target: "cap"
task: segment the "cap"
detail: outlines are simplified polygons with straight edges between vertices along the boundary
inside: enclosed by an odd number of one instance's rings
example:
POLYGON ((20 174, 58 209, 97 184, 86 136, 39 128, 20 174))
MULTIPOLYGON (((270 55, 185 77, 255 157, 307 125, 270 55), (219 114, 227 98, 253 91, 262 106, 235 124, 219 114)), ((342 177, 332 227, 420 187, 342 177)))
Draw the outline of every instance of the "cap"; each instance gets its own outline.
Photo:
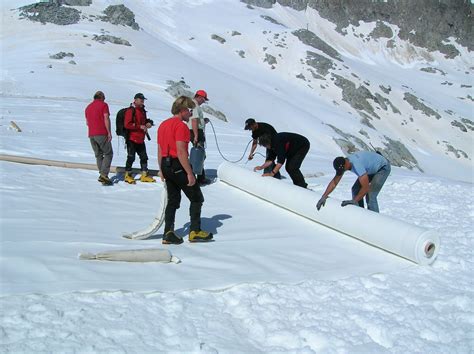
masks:
POLYGON ((134 97, 134 99, 138 99, 136 98, 146 100, 145 95, 144 97, 143 93, 137 93, 134 97))
POLYGON ((336 171, 336 176, 342 176, 345 170, 345 158, 343 157, 336 157, 333 162, 333 166, 336 171))
POLYGON ((257 122, 252 118, 250 118, 246 120, 245 123, 244 129, 247 130, 251 130, 251 127, 249 127, 257 122))
POLYGON ((209 100, 207 94, 207 92, 203 90, 198 90, 197 92, 196 90, 195 96, 200 96, 204 98, 206 102, 207 101, 209 100))

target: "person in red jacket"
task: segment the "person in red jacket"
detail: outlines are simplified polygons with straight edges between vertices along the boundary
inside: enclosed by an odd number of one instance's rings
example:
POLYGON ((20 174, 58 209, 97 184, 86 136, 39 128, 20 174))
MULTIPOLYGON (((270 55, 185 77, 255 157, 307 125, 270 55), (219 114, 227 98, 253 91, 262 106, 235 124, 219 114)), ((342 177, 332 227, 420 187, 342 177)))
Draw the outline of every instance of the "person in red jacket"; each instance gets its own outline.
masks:
POLYGON ((182 190, 190 201, 190 227, 189 242, 196 242, 211 241, 213 237, 212 233, 201 230, 201 210, 204 199, 202 192, 191 167, 188 154, 188 147, 190 140, 190 131, 184 122, 188 122, 193 115, 193 110, 196 106, 192 99, 185 96, 181 96, 173 103, 171 112, 174 116, 161 123, 158 129, 158 161, 160 168, 160 178, 166 182, 168 200, 165 212, 165 230, 162 244, 181 244, 184 240, 174 232, 174 227, 176 210, 180 207, 181 195, 182 190))
POLYGON ((152 122, 147 118, 144 103, 146 99, 142 93, 137 93, 134 97, 134 101, 130 106, 125 113, 124 124, 125 129, 128 131, 128 137, 126 142, 127 148, 127 153, 125 181, 130 184, 135 184, 136 182, 131 173, 133 164, 135 160, 135 156, 137 153, 140 159, 141 173, 140 182, 156 182, 153 178, 148 175, 148 158, 146 150, 145 139, 148 129, 152 127, 152 122))
POLYGON ((88 135, 92 147, 95 154, 97 166, 100 174, 98 180, 100 182, 104 185, 113 185, 113 182, 108 177, 113 156, 113 151, 111 142, 112 138, 111 129, 109 108, 107 103, 105 103, 105 96, 102 91, 98 91, 94 94, 93 101, 87 107, 85 110, 86 123, 88 127, 88 135))

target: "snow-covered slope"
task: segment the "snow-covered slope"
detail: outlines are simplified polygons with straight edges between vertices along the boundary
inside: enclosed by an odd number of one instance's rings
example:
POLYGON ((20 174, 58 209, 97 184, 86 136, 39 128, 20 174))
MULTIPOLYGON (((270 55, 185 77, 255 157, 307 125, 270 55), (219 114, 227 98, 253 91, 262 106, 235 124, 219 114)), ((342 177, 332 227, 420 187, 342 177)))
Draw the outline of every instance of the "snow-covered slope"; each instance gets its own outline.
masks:
MULTIPOLYGON (((375 24, 362 23, 343 36, 314 10, 298 11, 278 5, 268 9, 247 6, 236 0, 127 0, 122 2, 135 13, 139 30, 98 20, 105 7, 119 3, 111 0, 94 0, 91 6, 74 7, 84 16, 77 24, 62 26, 19 20, 17 8, 32 1, 1 1, 0 61, 1 79, 0 153, 90 163, 94 161, 82 112, 96 90, 103 90, 113 112, 128 104, 137 91, 148 96, 147 109, 156 123, 168 117, 173 98, 165 89, 182 79, 191 89, 207 89, 212 109, 225 113, 227 122, 212 116, 221 150, 231 159, 239 159, 250 138, 242 123, 249 117, 272 123, 278 130, 302 133, 310 139, 312 148, 301 168, 311 188, 319 195, 333 176, 332 159, 350 149, 370 144, 394 152, 404 167, 394 168, 380 196, 381 213, 421 226, 440 229, 441 246, 438 258, 431 267, 421 267, 298 217, 217 182, 204 188, 203 226, 216 234, 213 244, 185 244, 167 248, 183 260, 182 264, 127 264, 78 261, 77 252, 161 246, 161 234, 146 241, 126 241, 120 234, 145 227, 152 219, 160 201, 161 184, 116 185, 106 189, 96 182, 97 172, 0 163, 0 352, 232 352, 365 353, 398 352, 467 353, 473 351, 473 211, 472 128, 463 118, 472 121, 472 53, 457 45, 461 55, 452 60, 394 38, 395 48, 386 47, 390 38, 368 39, 375 24), (335 49, 324 51, 302 43, 292 32, 301 29, 310 31, 335 49), (440 120, 415 109, 405 100, 407 91, 440 115, 440 120), (114 35, 130 42, 131 46, 95 42, 94 35, 114 35), (57 52, 74 53, 74 57, 50 59, 57 52), (314 57, 331 67, 324 76, 324 65, 314 64, 314 57), (10 128, 10 121, 16 121, 22 132, 10 128), (309 51, 320 55, 307 58, 309 51)), ((209 129, 206 168, 211 176, 222 160, 209 129)), ((177 216, 178 234, 187 234, 188 204, 184 198, 177 216)), ((157 168, 155 127, 147 144, 151 168, 157 168)), ((333 196, 347 200, 353 179, 346 176, 333 196)), ((114 138, 114 165, 123 165, 126 157, 123 146, 114 138)), ((258 159, 241 165, 249 169, 262 160, 258 159)))
POLYGON ((81 7, 83 18, 78 24, 63 26, 18 20, 18 10, 8 10, 29 2, 3 2, 2 49, 2 94, 18 96, 72 97, 87 101, 98 88, 105 91, 109 102, 122 106, 127 104, 135 92, 144 92, 149 98, 148 107, 158 120, 168 116, 153 110, 168 110, 173 98, 164 91, 168 86, 167 80, 179 81, 182 77, 191 89, 204 88, 210 93, 212 107, 225 113, 231 125, 240 130, 243 122, 248 117, 270 122, 280 131, 292 131, 305 134, 313 143, 312 152, 330 160, 341 153, 370 146, 387 149, 387 154, 401 153, 391 162, 462 180, 471 180, 473 151, 472 94, 472 53, 457 45, 461 55, 447 60, 442 54, 415 47, 394 37, 394 48, 386 48, 388 38, 368 39, 375 24, 363 24, 344 36, 335 31, 335 25, 319 16, 315 10, 299 11, 276 5, 272 9, 250 8, 235 0, 211 1, 134 1, 123 1, 134 13, 141 30, 100 21, 96 18, 112 1, 94 1, 91 6, 81 7), (301 29, 309 30, 309 38, 315 35, 332 48, 324 51, 303 43, 293 32, 301 29), (318 66, 308 64, 307 51, 315 53, 331 67, 325 76, 317 72, 318 66), (93 35, 108 34, 130 41, 131 46, 93 41, 93 35), (441 118, 414 109, 405 98, 408 92, 441 118), (55 60, 48 57, 60 51, 73 53, 75 65, 68 63, 71 58, 55 60), (351 83, 359 92, 343 91, 342 86, 351 83), (437 70, 434 74, 419 70, 427 67, 437 70), (342 98, 354 95, 352 105, 342 98), (456 121, 466 132, 451 124, 456 121))

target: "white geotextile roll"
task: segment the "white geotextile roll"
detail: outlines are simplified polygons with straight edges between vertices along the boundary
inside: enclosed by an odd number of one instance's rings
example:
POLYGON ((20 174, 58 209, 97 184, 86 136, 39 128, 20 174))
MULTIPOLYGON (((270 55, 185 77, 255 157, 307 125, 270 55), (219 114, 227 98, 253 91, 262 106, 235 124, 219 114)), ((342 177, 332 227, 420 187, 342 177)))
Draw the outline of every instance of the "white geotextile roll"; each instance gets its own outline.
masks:
POLYGON ((306 218, 332 229, 422 265, 430 264, 436 259, 440 244, 439 236, 436 230, 430 230, 417 226, 377 213, 355 206, 340 207, 341 201, 332 198, 328 198, 324 207, 317 211, 316 205, 321 195, 309 190, 282 182, 270 177, 263 177, 259 174, 229 163, 225 162, 218 167, 218 176, 221 181, 306 218))
POLYGON ((136 240, 141 240, 146 239, 156 233, 161 226, 164 222, 165 211, 167 204, 167 191, 166 184, 163 184, 163 190, 161 194, 161 198, 160 205, 159 209, 152 223, 146 228, 142 230, 122 235, 124 238, 136 240))
POLYGON ((172 256, 169 250, 163 249, 135 249, 133 250, 119 250, 107 251, 94 254, 92 253, 83 253, 79 254, 79 259, 84 260, 95 260, 114 261, 137 262, 157 262, 170 263, 170 262, 179 263, 180 262, 179 258, 172 256))

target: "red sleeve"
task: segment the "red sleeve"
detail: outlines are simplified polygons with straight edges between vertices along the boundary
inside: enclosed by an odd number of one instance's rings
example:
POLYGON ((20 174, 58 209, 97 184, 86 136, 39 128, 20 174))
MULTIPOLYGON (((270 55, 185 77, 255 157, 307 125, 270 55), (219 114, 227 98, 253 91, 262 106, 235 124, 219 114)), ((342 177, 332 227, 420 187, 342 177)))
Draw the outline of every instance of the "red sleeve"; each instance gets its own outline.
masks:
POLYGON ((104 103, 103 112, 103 114, 108 114, 110 115, 109 107, 107 103, 104 103))
POLYGON ((178 129, 176 129, 175 138, 176 141, 180 141, 184 142, 189 143, 190 139, 190 131, 186 124, 183 123, 178 125, 178 129))
POLYGON ((124 127, 129 130, 137 130, 137 128, 135 124, 134 124, 132 120, 133 114, 133 110, 130 108, 126 110, 125 114, 124 123, 124 127))

